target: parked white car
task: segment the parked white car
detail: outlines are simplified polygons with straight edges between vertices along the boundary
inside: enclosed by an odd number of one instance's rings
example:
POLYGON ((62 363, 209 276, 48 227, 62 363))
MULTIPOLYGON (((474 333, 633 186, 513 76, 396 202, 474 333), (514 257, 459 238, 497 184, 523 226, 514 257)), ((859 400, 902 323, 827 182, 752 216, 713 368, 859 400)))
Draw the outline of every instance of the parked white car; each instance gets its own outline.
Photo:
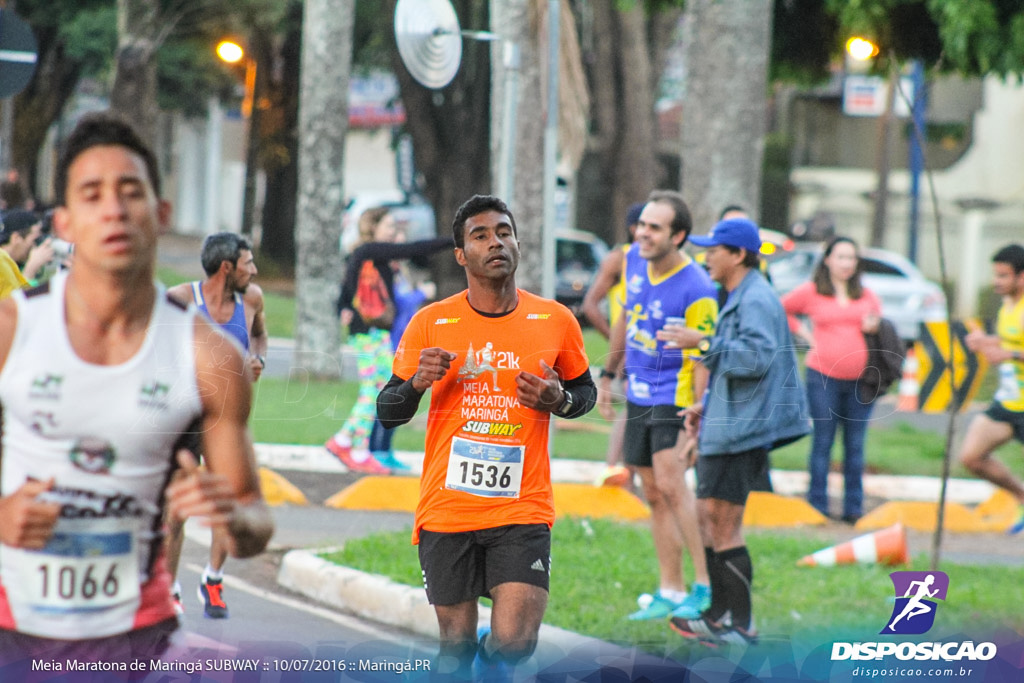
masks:
MULTIPOLYGON (((892 321, 901 337, 906 341, 911 342, 918 339, 920 322, 946 319, 946 299, 939 285, 927 279, 913 263, 898 253, 876 248, 861 248, 862 283, 880 298, 882 306, 882 316, 892 321)), ((809 280, 814 268, 822 254, 822 245, 799 242, 792 250, 781 254, 770 262, 768 267, 773 286, 781 295, 809 280)))

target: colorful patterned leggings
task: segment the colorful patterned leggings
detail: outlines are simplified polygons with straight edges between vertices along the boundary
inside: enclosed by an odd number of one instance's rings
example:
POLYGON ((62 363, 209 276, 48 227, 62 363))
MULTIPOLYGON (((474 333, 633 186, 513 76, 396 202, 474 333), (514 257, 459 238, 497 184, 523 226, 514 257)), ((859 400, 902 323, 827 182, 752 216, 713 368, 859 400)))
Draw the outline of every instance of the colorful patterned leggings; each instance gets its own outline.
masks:
POLYGON ((369 446, 369 438, 376 415, 376 397, 391 376, 393 354, 389 331, 372 328, 368 333, 352 335, 350 342, 356 352, 360 387, 357 400, 345 422, 339 430, 336 436, 341 443, 350 442, 353 450, 366 450, 369 446))

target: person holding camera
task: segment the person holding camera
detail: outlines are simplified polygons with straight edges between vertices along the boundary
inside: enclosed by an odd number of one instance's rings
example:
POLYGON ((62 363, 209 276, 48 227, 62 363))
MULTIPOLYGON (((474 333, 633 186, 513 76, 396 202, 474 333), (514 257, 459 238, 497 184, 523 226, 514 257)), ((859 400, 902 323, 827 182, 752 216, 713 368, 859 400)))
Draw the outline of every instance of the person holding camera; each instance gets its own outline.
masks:
POLYGON ((23 210, 13 210, 3 213, 0 232, 0 298, 6 297, 14 291, 34 283, 38 276, 53 259, 54 253, 49 238, 43 239, 42 226, 42 219, 34 212, 23 210))

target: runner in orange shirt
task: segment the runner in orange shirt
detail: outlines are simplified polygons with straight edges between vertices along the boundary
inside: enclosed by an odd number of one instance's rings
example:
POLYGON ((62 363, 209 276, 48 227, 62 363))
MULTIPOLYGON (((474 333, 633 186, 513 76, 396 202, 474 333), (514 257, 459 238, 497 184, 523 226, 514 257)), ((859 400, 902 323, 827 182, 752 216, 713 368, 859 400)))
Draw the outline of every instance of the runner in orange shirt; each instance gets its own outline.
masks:
POLYGON ((431 389, 425 456, 413 536, 419 552, 428 599, 435 607, 441 638, 439 670, 468 676, 471 662, 482 671, 514 665, 533 654, 547 602, 550 567, 550 528, 554 521, 548 442, 550 414, 573 419, 593 408, 596 394, 579 326, 571 312, 562 305, 517 288, 514 279, 520 256, 514 218, 500 198, 476 195, 460 207, 453 222, 456 261, 465 268, 469 289, 418 311, 410 323, 396 353, 392 377, 377 399, 378 415, 386 428, 406 423, 414 415, 424 391, 431 389), (484 596, 493 600, 491 623, 477 632, 478 598, 484 596))

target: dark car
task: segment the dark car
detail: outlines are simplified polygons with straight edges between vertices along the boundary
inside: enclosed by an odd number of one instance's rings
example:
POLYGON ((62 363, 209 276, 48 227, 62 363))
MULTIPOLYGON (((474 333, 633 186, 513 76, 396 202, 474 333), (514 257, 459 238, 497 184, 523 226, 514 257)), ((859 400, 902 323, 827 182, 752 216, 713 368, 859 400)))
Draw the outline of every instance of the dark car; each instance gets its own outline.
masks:
POLYGON ((556 274, 555 299, 570 308, 577 316, 587 290, 598 270, 602 261, 609 250, 605 242, 590 232, 572 229, 561 229, 556 232, 556 274))

